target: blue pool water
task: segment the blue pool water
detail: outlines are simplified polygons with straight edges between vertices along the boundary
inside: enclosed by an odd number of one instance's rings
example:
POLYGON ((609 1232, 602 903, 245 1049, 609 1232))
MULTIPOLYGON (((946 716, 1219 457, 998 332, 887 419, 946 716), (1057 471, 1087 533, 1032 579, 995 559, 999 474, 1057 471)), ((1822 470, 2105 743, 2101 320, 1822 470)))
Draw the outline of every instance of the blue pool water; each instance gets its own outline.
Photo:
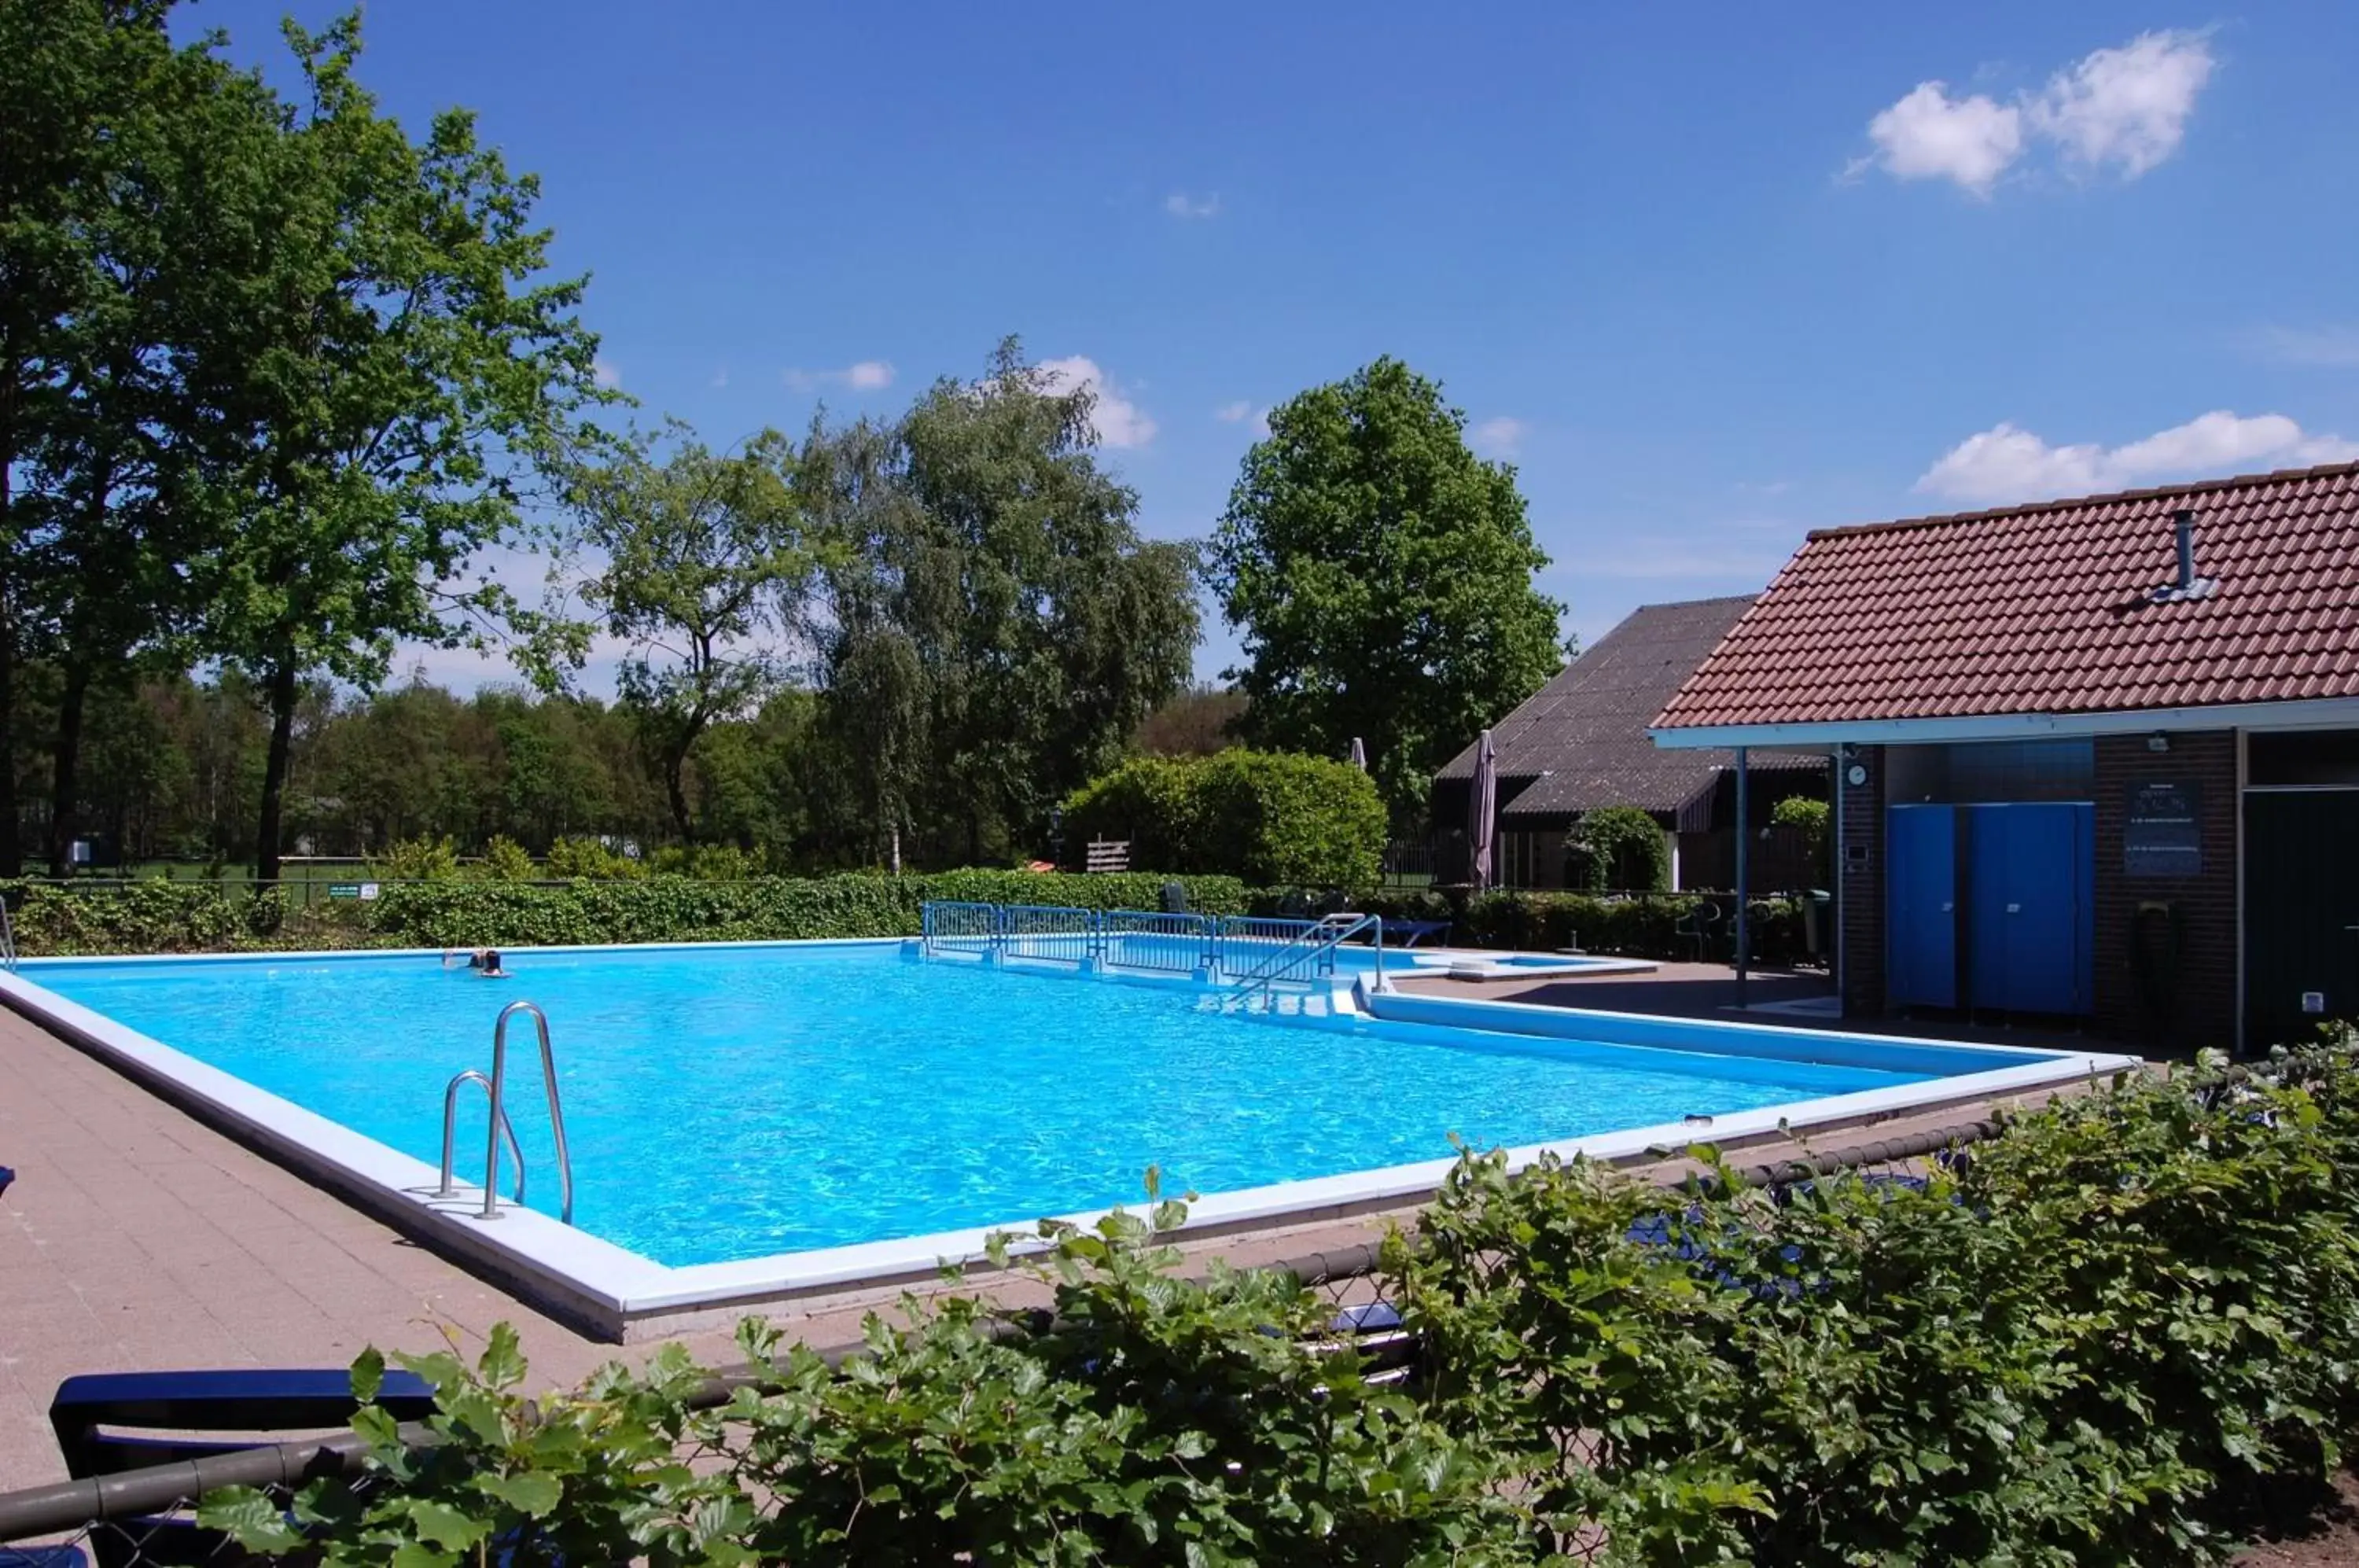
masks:
MULTIPOLYGON (((512 979, 488 981, 421 956, 26 965, 24 976, 178 1050, 426 1162, 438 1159, 443 1085, 461 1068, 489 1066, 491 1026, 506 1002, 532 999, 551 1019, 577 1182, 577 1225, 669 1266, 717 1261, 992 1225, 1138 1200, 1147 1167, 1160 1166, 1168 1191, 1212 1192, 1449 1157, 1451 1134, 1478 1148, 1516 1146, 1921 1081, 1925 1076, 1755 1057, 1721 1057, 1349 1018, 1285 1019, 1207 1009, 1200 989, 905 959, 894 946, 681 949, 511 954, 512 979)), ((531 1205, 555 1212, 554 1163, 528 1030, 512 1031, 510 1105, 532 1170, 531 1205)), ((461 1173, 482 1171, 482 1096, 470 1095, 462 1113, 461 1173)))

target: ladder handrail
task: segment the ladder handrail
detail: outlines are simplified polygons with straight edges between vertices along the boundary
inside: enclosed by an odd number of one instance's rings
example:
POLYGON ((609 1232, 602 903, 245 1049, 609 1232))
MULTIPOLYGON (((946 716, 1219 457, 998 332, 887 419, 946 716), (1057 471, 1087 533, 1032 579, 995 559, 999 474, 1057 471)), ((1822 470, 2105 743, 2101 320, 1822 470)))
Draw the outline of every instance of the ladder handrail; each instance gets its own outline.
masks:
POLYGON ((529 1001, 520 1000, 508 1004, 500 1014, 495 1026, 493 1062, 489 1084, 493 1124, 487 1131, 484 1206, 480 1217, 486 1220, 498 1218, 497 1173, 506 1075, 506 1029, 511 1019, 520 1013, 529 1014, 535 1024, 557 1155, 560 1190, 562 1223, 571 1225, 574 1202, 573 1181, 547 1017, 539 1007, 529 1001))
MULTIPOLYGON (((485 1090, 488 1108, 491 1080, 482 1072, 470 1068, 456 1074, 446 1086, 438 1197, 447 1199, 456 1195, 453 1173, 456 1105, 460 1088, 470 1082, 481 1085, 485 1090)), ((526 1161, 504 1106, 497 1110, 497 1124, 504 1133, 517 1171, 514 1199, 519 1205, 525 1202, 527 1186, 526 1161)))
POLYGON ((5 895, 0 895, 0 963, 5 963, 5 971, 13 974, 16 970, 18 958, 5 895))
POLYGON ((1382 988, 1382 917, 1374 913, 1353 914, 1341 911, 1322 917, 1290 940, 1259 966, 1237 977, 1235 995, 1228 1000, 1241 1005, 1256 991, 1266 997, 1274 985, 1292 968, 1332 952, 1352 937, 1372 929, 1375 938, 1377 985, 1382 988), (1299 954, 1293 951, 1299 945, 1304 948, 1299 954))

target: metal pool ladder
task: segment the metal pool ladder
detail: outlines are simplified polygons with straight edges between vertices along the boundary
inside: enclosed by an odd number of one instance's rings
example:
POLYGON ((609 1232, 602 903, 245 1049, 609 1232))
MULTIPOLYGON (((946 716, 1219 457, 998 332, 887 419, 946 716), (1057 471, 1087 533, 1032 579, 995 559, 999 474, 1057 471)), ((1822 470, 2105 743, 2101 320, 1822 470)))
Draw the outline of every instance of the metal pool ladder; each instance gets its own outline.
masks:
POLYGON ((1304 971, 1312 975, 1332 971, 1336 949, 1352 937, 1372 931, 1375 953, 1375 980, 1378 989, 1384 988, 1383 949, 1383 923, 1380 915, 1341 912, 1325 916, 1296 934, 1261 964, 1236 976, 1234 993, 1222 1001, 1223 1010, 1243 1007, 1257 997, 1266 1009, 1274 1004, 1274 985, 1304 971))
POLYGON ((0 895, 0 964, 5 964, 5 971, 14 974, 17 967, 17 954, 5 895, 0 895))
POLYGON ((476 1217, 486 1221, 499 1218, 498 1170, 501 1139, 505 1138, 516 1164, 516 1203, 524 1202, 526 1177, 524 1160, 505 1106, 506 1033, 510 1020, 519 1014, 529 1014, 535 1026, 555 1147, 561 1197, 561 1220, 571 1225, 574 1205, 573 1181, 548 1021, 542 1010, 532 1002, 518 1000, 503 1008, 495 1024, 492 1068, 488 1077, 473 1068, 459 1073, 446 1085, 439 1198, 457 1196, 453 1180, 455 1116, 458 1093, 468 1083, 482 1084, 487 1093, 489 1117, 482 1208, 476 1217))

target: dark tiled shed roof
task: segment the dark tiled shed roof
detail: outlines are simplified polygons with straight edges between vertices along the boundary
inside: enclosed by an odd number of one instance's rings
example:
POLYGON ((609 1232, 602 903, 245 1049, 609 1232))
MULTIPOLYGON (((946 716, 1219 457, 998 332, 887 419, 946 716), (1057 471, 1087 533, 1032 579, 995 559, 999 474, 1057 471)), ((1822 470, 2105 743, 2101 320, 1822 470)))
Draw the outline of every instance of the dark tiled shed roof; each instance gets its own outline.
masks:
POLYGON ((2359 695, 2359 464, 2345 464, 1814 533, 1655 721, 1664 729, 2032 713, 2093 713, 2359 695), (2213 585, 2199 596, 2156 599, 2176 578, 2175 512, 2193 512, 2196 574, 2213 585))
MULTIPOLYGON (((1647 725, 1682 681, 1723 638, 1753 601, 1749 595, 1639 607, 1493 728, 1504 795, 1503 818, 1560 817, 1612 805, 1635 805, 1652 811, 1675 812, 1712 784, 1720 770, 1734 764, 1733 751, 1658 749, 1647 735, 1647 725)), ((1471 745, 1439 772, 1440 780, 1468 780, 1473 773, 1474 749, 1471 745)), ((1756 756, 1756 768, 1823 767, 1823 761, 1756 756)))

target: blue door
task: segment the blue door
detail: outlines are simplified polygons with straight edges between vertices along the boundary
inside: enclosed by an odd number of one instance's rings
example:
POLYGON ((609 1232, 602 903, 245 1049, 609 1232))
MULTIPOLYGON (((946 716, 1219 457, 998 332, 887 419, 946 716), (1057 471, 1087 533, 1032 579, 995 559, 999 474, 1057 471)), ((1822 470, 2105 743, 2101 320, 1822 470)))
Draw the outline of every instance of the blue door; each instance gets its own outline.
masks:
POLYGON ((1967 1006, 1978 1008, 2054 1014, 2087 1013, 2093 1009, 2093 806, 2067 802, 1980 805, 1963 808, 1968 849, 1967 1006))
POLYGON ((1945 805, 1907 805, 1886 809, 1886 1001, 1893 1008, 1915 1006, 1951 1007, 1958 1006, 1956 808, 1945 805))

